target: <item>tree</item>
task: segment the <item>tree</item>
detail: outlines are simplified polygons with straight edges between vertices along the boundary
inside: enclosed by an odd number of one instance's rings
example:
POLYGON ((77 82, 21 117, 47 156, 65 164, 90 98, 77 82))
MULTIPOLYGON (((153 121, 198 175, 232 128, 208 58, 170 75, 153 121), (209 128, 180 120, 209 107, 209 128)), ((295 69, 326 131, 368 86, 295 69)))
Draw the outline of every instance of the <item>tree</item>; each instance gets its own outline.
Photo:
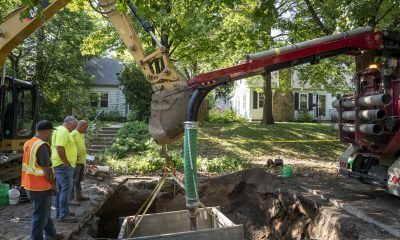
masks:
POLYGON ((86 118, 90 113, 88 86, 92 81, 91 77, 83 72, 83 67, 90 56, 83 56, 80 51, 80 46, 85 38, 93 29, 93 18, 86 13, 80 5, 71 3, 68 7, 61 11, 42 27, 28 38, 9 55, 9 59, 11 63, 11 71, 7 72, 11 75, 19 78, 36 82, 42 94, 38 110, 40 118, 45 118, 58 120, 62 119, 65 115, 75 114, 86 118))
POLYGON ((123 87, 122 90, 130 107, 130 110, 132 115, 129 120, 147 121, 150 114, 150 107, 152 95, 152 89, 149 83, 143 74, 135 65, 131 63, 132 64, 126 64, 121 73, 119 80, 123 87))
MULTIPOLYGON (((368 0, 356 1, 346 0, 334 1, 296 0, 296 8, 293 9, 289 17, 281 21, 280 27, 288 32, 288 41, 294 43, 319 37, 332 34, 335 32, 341 32, 364 26, 370 26, 375 30, 381 30, 387 28, 395 29, 400 27, 400 9, 398 6, 398 1, 392 0, 384 0, 376 1, 368 0)), ((299 77, 304 83, 308 82, 315 87, 324 87, 332 92, 342 91, 350 88, 346 81, 346 77, 359 69, 363 69, 371 60, 371 54, 365 57, 359 56, 356 59, 357 64, 354 64, 354 59, 348 56, 340 56, 323 60, 320 64, 315 66, 307 65, 296 68, 300 72, 299 77)))
MULTIPOLYGON (((266 50, 275 46, 279 46, 280 42, 278 41, 283 34, 278 34, 272 37, 272 30, 277 27, 279 18, 288 11, 292 6, 291 1, 283 0, 255 0, 253 1, 236 1, 233 7, 234 11, 226 12, 227 15, 224 18, 224 25, 229 33, 229 41, 222 43, 224 52, 222 55, 225 60, 228 59, 230 64, 236 64, 239 60, 243 60, 247 54, 266 50)), ((262 124, 274 124, 272 113, 272 89, 270 72, 267 68, 265 74, 263 74, 264 104, 262 124)), ((224 34, 225 30, 220 33, 224 34)))

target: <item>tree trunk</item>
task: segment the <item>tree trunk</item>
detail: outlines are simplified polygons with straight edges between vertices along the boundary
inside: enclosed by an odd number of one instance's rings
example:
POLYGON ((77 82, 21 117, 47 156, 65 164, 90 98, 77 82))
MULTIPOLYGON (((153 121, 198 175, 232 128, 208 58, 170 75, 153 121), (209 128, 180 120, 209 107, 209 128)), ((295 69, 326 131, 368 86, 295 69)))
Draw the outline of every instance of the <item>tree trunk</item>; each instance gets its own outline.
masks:
POLYGON ((37 38, 36 46, 35 66, 35 70, 34 74, 33 79, 36 82, 41 86, 45 84, 46 82, 45 65, 46 65, 43 47, 41 43, 45 41, 46 38, 45 33, 43 28, 39 28, 35 33, 37 38))
POLYGON ((263 74, 262 74, 264 82, 263 86, 264 94, 264 101, 263 114, 263 118, 261 122, 261 124, 266 125, 273 125, 274 123, 273 115, 272 110, 272 91, 271 76, 271 72, 267 72, 263 74))

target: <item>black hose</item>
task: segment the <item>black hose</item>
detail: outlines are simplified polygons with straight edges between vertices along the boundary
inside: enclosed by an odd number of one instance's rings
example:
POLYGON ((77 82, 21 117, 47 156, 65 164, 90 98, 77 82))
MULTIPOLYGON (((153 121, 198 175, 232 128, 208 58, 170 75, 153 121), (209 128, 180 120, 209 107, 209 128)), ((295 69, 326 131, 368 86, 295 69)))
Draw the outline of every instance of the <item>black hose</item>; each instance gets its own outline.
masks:
POLYGON ((207 94, 215 88, 221 84, 219 84, 208 87, 197 87, 193 92, 190 98, 187 109, 186 114, 185 121, 197 121, 198 114, 199 108, 203 100, 207 95, 207 94))
POLYGON ((132 0, 129 0, 129 7, 132 12, 134 15, 138 20, 145 31, 149 32, 149 33, 153 31, 153 29, 144 19, 140 18, 140 16, 138 15, 136 7, 134 5, 132 0))

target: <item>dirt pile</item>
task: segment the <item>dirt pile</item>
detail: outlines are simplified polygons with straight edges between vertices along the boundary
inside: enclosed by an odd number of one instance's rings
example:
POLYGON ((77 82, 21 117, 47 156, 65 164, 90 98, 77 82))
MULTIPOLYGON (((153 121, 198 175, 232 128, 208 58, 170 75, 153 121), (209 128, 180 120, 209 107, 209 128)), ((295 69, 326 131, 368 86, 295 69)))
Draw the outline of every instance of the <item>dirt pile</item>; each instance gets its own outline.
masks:
MULTIPOLYGON (((373 225, 367 223, 339 209, 333 207, 325 201, 299 189, 295 181, 286 179, 277 178, 267 173, 262 169, 255 168, 223 176, 211 178, 202 178, 199 189, 201 202, 208 206, 220 206, 222 212, 236 224, 243 224, 246 239, 351 239, 374 238, 392 238, 392 236, 373 225)), ((156 184, 154 181, 147 181, 132 183, 128 181, 125 185, 120 188, 106 203, 98 214, 98 232, 93 234, 95 228, 86 227, 84 231, 93 237, 102 237, 115 238, 119 230, 119 217, 133 215, 150 195, 156 184)), ((184 191, 172 182, 167 182, 158 198, 150 209, 148 213, 171 211, 185 209, 184 191)))

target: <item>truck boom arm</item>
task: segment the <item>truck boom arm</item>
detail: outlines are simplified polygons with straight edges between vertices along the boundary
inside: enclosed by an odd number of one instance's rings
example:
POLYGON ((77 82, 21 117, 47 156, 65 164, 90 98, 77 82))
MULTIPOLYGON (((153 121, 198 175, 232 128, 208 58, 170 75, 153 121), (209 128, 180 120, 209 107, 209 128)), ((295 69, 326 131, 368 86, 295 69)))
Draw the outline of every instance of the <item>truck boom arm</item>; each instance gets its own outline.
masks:
POLYGON ((368 27, 364 27, 346 32, 333 35, 295 44, 290 46, 274 49, 259 53, 248 55, 245 63, 230 67, 198 75, 187 82, 191 86, 211 86, 226 82, 233 81, 260 74, 267 71, 271 72, 281 69, 306 63, 318 63, 318 60, 342 54, 359 54, 361 50, 390 51, 391 55, 399 54, 400 34, 388 31, 376 32, 372 32, 372 28, 368 27))

